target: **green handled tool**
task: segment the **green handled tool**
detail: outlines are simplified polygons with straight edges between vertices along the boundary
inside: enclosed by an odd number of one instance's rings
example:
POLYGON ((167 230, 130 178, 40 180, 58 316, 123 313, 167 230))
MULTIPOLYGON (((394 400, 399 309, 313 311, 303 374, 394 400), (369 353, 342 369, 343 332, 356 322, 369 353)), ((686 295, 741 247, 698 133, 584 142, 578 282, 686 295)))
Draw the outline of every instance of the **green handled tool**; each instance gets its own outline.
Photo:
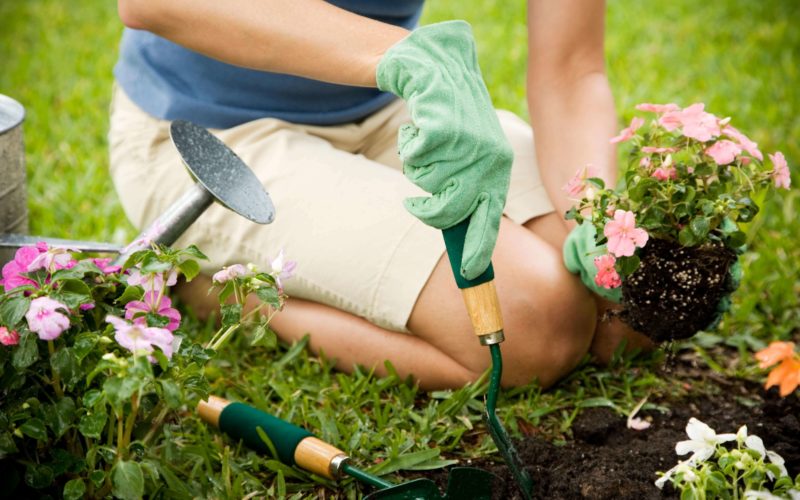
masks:
POLYGON ((271 450, 261 436, 266 435, 271 442, 280 461, 288 465, 297 466, 323 477, 336 480, 347 474, 363 483, 379 489, 363 498, 371 500, 379 499, 406 500, 488 500, 492 498, 492 491, 497 479, 493 474, 476 468, 458 467, 451 469, 445 494, 441 494, 436 484, 430 479, 418 479, 397 485, 369 473, 352 465, 346 453, 314 436, 311 432, 243 403, 233 402, 211 395, 208 400, 199 402, 198 411, 201 418, 234 438, 239 439, 249 447, 264 454, 270 454, 271 450))
POLYGON ((450 263, 457 284, 460 289, 475 332, 482 345, 489 346, 492 362, 489 386, 486 399, 486 412, 483 416, 493 440, 504 458, 521 490, 526 499, 532 498, 533 481, 523 466, 516 451, 507 433, 496 414, 496 406, 502 375, 502 358, 499 344, 504 341, 503 322, 499 302, 494 284, 494 273, 492 264, 479 276, 470 280, 465 279, 460 273, 464 243, 469 222, 469 217, 460 223, 443 231, 444 238, 450 263))

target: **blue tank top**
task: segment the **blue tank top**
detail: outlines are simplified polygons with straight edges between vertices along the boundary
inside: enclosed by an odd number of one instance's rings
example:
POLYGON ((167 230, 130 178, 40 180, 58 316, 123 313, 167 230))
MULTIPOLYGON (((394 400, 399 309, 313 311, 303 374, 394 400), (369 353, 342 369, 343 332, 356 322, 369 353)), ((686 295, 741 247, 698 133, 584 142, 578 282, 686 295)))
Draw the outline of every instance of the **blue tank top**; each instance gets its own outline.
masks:
MULTIPOLYGON (((296 123, 330 125, 358 121, 388 104, 395 96, 375 89, 337 85, 293 76, 248 69, 224 63, 187 49, 146 31, 125 29, 122 37, 119 59, 114 69, 115 78, 130 98, 149 115, 165 120, 186 119, 208 128, 228 128, 260 118, 272 117, 296 123)), ((411 29, 417 24, 424 0, 328 0, 333 4, 349 11, 381 21, 411 29)))

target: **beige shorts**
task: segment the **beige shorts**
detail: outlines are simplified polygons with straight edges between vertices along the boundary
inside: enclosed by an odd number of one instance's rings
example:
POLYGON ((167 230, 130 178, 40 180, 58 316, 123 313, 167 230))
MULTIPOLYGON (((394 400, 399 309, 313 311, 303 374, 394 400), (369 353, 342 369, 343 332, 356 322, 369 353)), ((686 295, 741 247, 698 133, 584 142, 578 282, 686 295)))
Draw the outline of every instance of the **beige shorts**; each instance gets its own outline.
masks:
MULTIPOLYGON (((288 295, 324 304, 361 316, 380 327, 403 332, 419 294, 444 251, 442 233, 419 222, 404 209, 403 198, 425 194, 403 176, 395 139, 400 125, 410 121, 404 102, 399 99, 361 122, 334 126, 298 125, 271 118, 260 119, 229 129, 211 131, 240 156, 262 181, 277 208, 274 223, 261 227, 214 203, 175 245, 196 244, 211 260, 202 264, 204 272, 213 273, 225 265, 252 262, 268 270, 268 262, 283 248, 287 258, 298 262, 295 276, 284 283, 288 295)), ((143 228, 193 184, 169 138, 169 122, 151 117, 135 105, 117 85, 112 98, 109 139, 111 173, 124 210, 135 227, 143 228)), ((531 128, 521 119, 508 111, 498 111, 499 118, 516 154, 505 214, 519 224, 554 210, 538 175, 531 128)))

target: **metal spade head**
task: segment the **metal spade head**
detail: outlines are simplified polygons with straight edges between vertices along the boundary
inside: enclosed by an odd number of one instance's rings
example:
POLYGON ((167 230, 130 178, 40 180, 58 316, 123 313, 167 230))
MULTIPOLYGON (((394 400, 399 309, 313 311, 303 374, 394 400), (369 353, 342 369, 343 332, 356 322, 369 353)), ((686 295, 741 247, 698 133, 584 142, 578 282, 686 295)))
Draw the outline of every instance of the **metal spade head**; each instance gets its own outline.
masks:
POLYGON ((442 494, 435 482, 429 479, 418 479, 402 483, 389 488, 382 489, 365 496, 364 500, 491 500, 494 490, 502 485, 502 480, 497 476, 487 471, 472 467, 454 467, 450 471, 445 492, 442 494))
POLYGON ((267 224, 273 221, 275 214, 274 206, 259 180, 241 159, 221 141, 205 129, 190 122, 179 120, 171 122, 170 131, 171 138, 185 165, 195 179, 223 205, 247 219, 260 224, 267 224))

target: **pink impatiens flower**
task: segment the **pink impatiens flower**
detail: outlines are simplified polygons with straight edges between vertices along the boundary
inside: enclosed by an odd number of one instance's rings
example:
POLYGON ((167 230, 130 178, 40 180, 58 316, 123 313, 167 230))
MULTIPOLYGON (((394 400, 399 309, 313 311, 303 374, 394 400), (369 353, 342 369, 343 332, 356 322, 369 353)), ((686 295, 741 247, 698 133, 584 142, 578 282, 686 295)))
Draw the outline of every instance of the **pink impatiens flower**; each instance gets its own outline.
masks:
POLYGON ((121 265, 111 265, 112 259, 110 258, 94 258, 90 260, 105 274, 110 274, 115 273, 121 270, 121 265))
POLYGON ((635 221, 633 212, 618 209, 614 213, 614 219, 606 224, 604 230, 604 235, 608 238, 608 242, 607 246, 610 253, 617 257, 626 256, 632 256, 636 247, 643 247, 646 243, 648 239, 648 235, 646 231, 640 228, 635 228, 635 221))
POLYGON ((591 164, 587 164, 586 166, 578 170, 576 173, 567 183, 562 189, 567 192, 569 196, 577 198, 581 196, 587 185, 587 179, 597 177, 600 175, 599 169, 591 164))
POLYGON ((630 139, 634 135, 635 131, 643 125, 645 121, 642 117, 634 117, 631 122, 629 126, 620 131, 619 135, 611 138, 609 142, 613 144, 626 141, 630 139))
POLYGON ((598 271, 595 277, 595 284, 596 284, 607 289, 618 288, 621 284, 621 279, 615 268, 616 258, 610 254, 605 254, 594 259, 594 264, 598 271))
POLYGON ((45 269, 48 273, 52 273, 57 270, 70 268, 74 266, 76 263, 71 254, 69 249, 61 247, 52 247, 45 252, 40 254, 28 265, 27 272, 33 272, 39 269, 45 269))
POLYGON ((713 158, 718 165, 726 165, 732 163, 735 159, 737 155, 741 154, 742 150, 741 145, 729 140, 719 140, 707 148, 704 152, 708 155, 713 158))
POLYGON ((18 345, 20 336, 15 330, 10 330, 4 326, 0 326, 0 344, 7 346, 18 345))
POLYGON ((669 111, 659 118, 659 124, 667 130, 671 131, 681 127, 684 136, 704 142, 708 141, 721 134, 719 119, 714 115, 704 111, 704 103, 696 103, 684 109, 669 111))
POLYGON ((25 316, 30 330, 36 333, 43 340, 53 340, 59 337, 69 326, 69 318, 65 315, 57 311, 58 309, 67 310, 65 305, 48 297, 43 296, 32 300, 28 311, 25 316))
POLYGON ((216 283, 224 283, 233 279, 237 277, 244 276, 248 273, 247 269, 241 264, 233 264, 233 265, 224 267, 219 271, 212 276, 212 281, 216 283))
POLYGON ((297 261, 284 260, 284 253, 282 248, 278 255, 271 263, 271 275, 275 278, 278 290, 283 290, 282 280, 291 278, 297 265, 297 261))
POLYGON ((781 187, 787 189, 789 189, 791 182, 790 172, 784 155, 780 152, 776 152, 775 154, 768 154, 774 165, 774 169, 772 173, 773 179, 776 187, 781 187))
POLYGON ((722 133, 733 139, 750 155, 759 160, 763 160, 763 153, 758 149, 757 144, 731 125, 728 125, 723 128, 722 133))
POLYGON ((168 287, 175 285, 177 282, 177 271, 173 270, 169 271, 165 282, 164 273, 154 273, 142 274, 139 269, 129 269, 129 274, 127 280, 128 285, 139 285, 147 292, 151 291, 160 292, 165 286, 168 287))
POLYGON ((635 109, 647 112, 662 113, 680 110, 679 106, 673 103, 665 104, 660 104, 642 103, 635 106, 635 109))
POLYGON ((669 179, 677 179, 677 171, 674 166, 663 166, 656 168, 652 175, 655 178, 660 181, 665 181, 669 179))
POLYGON ((47 251, 47 246, 45 242, 40 242, 33 246, 22 247, 18 249, 13 260, 5 264, 2 269, 2 275, 3 279, 0 283, 7 292, 20 286, 29 285, 37 286, 35 281, 23 275, 23 273, 27 273, 29 265, 41 254, 47 251))
MULTIPOLYGON (((105 320, 114 326, 115 330, 115 340, 123 347, 134 353, 138 353, 143 352, 148 354, 153 352, 154 346, 159 348, 167 358, 171 358, 174 348, 174 342, 175 338, 169 330, 162 328, 154 327, 150 327, 140 324, 131 324, 122 319, 112 315, 108 315, 105 320)), ((152 357, 149 357, 152 363, 156 360, 152 357)))
POLYGON ((650 154, 653 153, 663 154, 664 153, 673 153, 677 151, 677 148, 667 147, 661 147, 645 146, 641 148, 641 152, 650 154))
POLYGON ((180 313, 175 309, 171 307, 171 301, 169 297, 161 296, 159 301, 159 293, 152 291, 144 293, 143 301, 132 301, 127 303, 125 307, 126 311, 125 315, 125 319, 132 320, 135 324, 146 325, 146 313, 153 313, 168 318, 169 322, 164 328, 172 332, 179 326, 181 318, 180 313))

